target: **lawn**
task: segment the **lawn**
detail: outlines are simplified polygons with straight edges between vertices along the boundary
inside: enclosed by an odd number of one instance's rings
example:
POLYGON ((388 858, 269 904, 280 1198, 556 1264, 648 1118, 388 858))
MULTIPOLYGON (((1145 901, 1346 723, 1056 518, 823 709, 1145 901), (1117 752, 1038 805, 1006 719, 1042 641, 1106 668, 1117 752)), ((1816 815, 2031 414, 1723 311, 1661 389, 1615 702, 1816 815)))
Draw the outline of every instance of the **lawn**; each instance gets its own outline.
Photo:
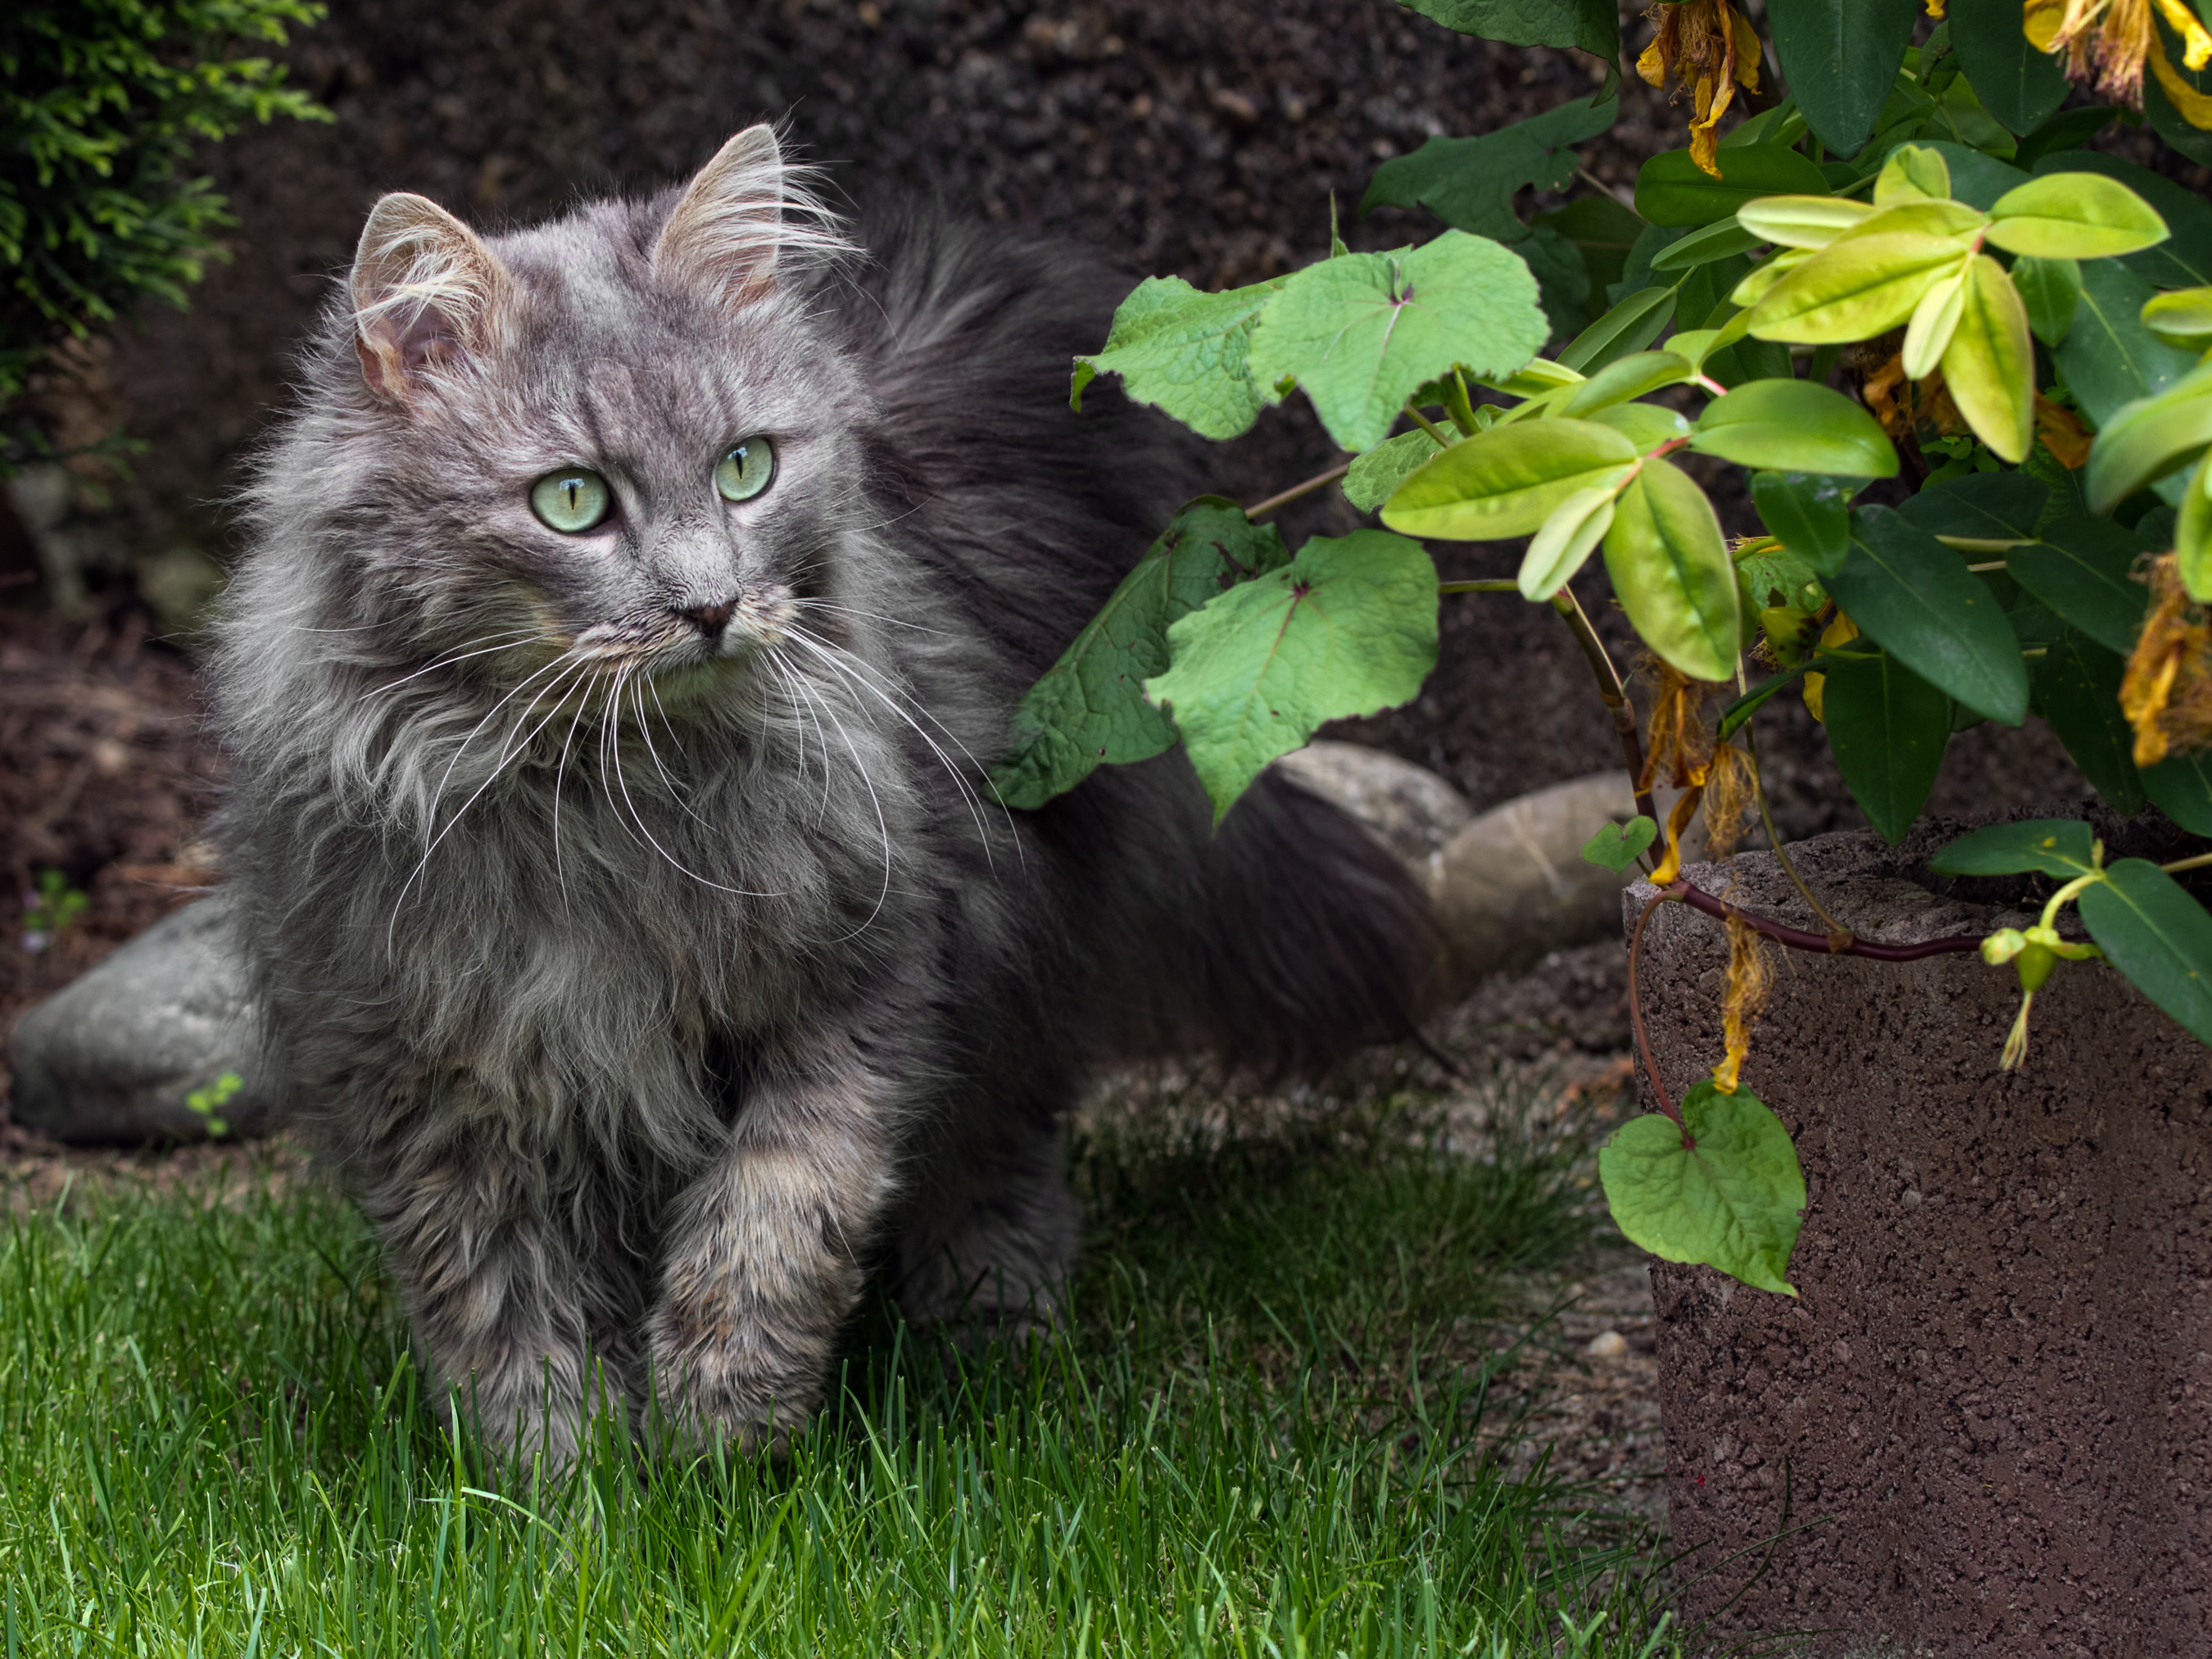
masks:
POLYGON ((102 1182, 0 1217, 0 1607, 7 1655, 970 1654, 1671 1655, 1647 1536, 1519 1451, 1502 1367, 1526 1381, 1528 1352, 1499 1346, 1595 1243, 1585 1144, 1508 1090, 1472 1137, 1462 1120, 1448 1151, 1432 1101, 1383 1089, 1350 1106, 1297 1106, 1193 1121, 1171 1089, 1153 1086, 1092 1113, 1073 1150, 1093 1233, 1066 1334, 1018 1364, 1001 1354, 965 1363, 874 1309, 853 1335, 837 1406, 784 1466, 648 1467, 607 1443, 559 1491, 493 1487, 428 1409, 392 1291, 352 1212, 282 1160, 240 1160, 184 1182, 102 1182))

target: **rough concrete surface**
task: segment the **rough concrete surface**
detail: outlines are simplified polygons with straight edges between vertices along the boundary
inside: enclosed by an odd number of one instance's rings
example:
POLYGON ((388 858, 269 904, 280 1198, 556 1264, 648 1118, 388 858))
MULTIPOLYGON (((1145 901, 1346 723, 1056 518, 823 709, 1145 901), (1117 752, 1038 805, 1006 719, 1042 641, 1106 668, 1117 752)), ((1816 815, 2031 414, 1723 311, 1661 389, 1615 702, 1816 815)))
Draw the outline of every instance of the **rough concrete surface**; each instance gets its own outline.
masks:
MULTIPOLYGON (((2212 1054, 2102 965, 2064 966, 2038 999, 2027 1069, 2007 1076, 1996 1062, 2018 995, 2013 976, 1964 953, 1903 964, 1787 953, 1743 1078, 1794 1133, 1810 1200, 1791 1267, 1798 1301, 1752 1291, 1708 1268, 1654 1264, 1671 1516, 1686 1626, 1714 1615, 1763 1565, 1759 1546, 1788 1528, 1749 1589, 1717 1620, 1717 1640, 1816 1630, 1802 1650, 1837 1656, 1883 1639, 1913 1655, 2171 1656, 2212 1652, 2212 1054)), ((1895 852, 1863 835, 1829 836, 1792 850, 1812 883, 1862 934, 1900 942, 1985 930, 2021 915, 1960 902, 1907 878, 1960 825, 1934 823, 1895 852)), ((1678 1095, 1718 1058, 1725 936, 1713 921, 1669 904, 1651 918, 1640 974, 1659 1065, 1678 1095)), ((1767 854, 1747 854, 1734 866, 1739 900, 1801 927, 1810 919, 1767 854)), ((1710 891, 1726 886, 1729 872, 1707 865, 1688 873, 1710 891)))

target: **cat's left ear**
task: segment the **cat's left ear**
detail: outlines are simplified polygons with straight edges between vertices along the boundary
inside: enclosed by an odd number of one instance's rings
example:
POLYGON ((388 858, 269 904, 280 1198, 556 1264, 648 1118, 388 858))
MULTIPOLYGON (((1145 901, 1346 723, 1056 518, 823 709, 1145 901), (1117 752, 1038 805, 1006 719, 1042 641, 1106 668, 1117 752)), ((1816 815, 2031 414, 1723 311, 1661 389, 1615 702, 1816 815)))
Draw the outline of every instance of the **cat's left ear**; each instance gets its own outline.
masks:
POLYGON ((427 378, 465 356, 493 349, 512 302, 513 279, 487 246, 462 222, 422 196, 392 192, 377 201, 362 231, 349 281, 357 350, 364 379, 372 391, 394 402, 405 403, 427 378))
POLYGON ((773 129, 763 123, 745 130, 730 139, 688 186, 660 232, 652 257, 655 276, 665 284, 701 292, 726 311, 734 311, 769 297, 775 289, 780 264, 787 270, 801 258, 843 252, 850 246, 835 232, 830 216, 805 185, 805 170, 786 162, 773 129))

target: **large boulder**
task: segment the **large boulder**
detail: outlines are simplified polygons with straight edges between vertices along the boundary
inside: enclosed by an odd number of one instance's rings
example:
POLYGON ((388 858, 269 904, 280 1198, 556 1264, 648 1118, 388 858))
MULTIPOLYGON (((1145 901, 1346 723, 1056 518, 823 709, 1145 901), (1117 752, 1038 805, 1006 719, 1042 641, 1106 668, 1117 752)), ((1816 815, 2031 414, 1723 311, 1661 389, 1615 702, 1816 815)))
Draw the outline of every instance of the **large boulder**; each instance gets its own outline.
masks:
POLYGON ((21 1126, 73 1145, 108 1145, 204 1139, 215 1118, 228 1138, 264 1133, 271 1125, 271 1105, 253 1086, 246 1062, 251 1040, 241 970, 231 943, 228 902, 220 895, 195 902, 157 923, 21 1018, 9 1044, 13 1118, 21 1126), (197 1092, 210 1110, 196 1112, 187 1102, 197 1092), (222 1080, 232 1074, 243 1080, 226 1089, 222 1080))
POLYGON ((1324 738, 1279 758, 1273 766, 1311 793, 1322 797, 1358 819, 1376 838, 1408 864, 1420 869, 1475 817, 1473 808, 1450 784, 1434 773, 1381 749, 1324 738))

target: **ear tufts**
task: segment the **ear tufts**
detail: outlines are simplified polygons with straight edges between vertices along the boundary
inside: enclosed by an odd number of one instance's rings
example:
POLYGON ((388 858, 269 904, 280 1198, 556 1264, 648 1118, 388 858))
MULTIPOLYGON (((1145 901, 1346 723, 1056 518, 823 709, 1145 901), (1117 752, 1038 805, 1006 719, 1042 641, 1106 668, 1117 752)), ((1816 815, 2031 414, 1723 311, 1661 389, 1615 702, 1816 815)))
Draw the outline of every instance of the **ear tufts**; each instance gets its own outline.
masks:
POLYGON ((508 304, 511 279, 495 255, 465 223, 419 194, 392 193, 381 198, 372 210, 360 240, 349 283, 358 352, 366 381, 379 395, 403 403, 434 369, 495 346, 508 304))
POLYGON ((747 129, 731 138, 690 184, 659 234, 652 258, 655 276, 665 284, 700 291, 726 309, 743 307, 772 295, 780 274, 850 253, 853 246, 839 232, 836 220, 812 189, 812 170, 786 162, 774 130, 764 123, 747 129))

